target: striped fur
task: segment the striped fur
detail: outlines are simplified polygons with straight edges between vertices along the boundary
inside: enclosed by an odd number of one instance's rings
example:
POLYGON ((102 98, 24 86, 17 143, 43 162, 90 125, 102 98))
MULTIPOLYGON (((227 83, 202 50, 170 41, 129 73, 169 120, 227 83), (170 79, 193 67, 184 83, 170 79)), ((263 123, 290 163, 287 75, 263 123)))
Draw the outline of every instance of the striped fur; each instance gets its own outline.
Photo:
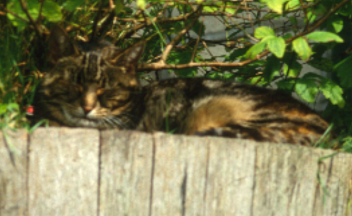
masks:
POLYGON ((120 50, 108 44, 94 46, 92 50, 80 48, 71 43, 63 30, 57 27, 52 32, 51 46, 52 52, 50 61, 54 63, 53 69, 47 73, 36 95, 35 115, 49 119, 53 125, 62 125, 74 127, 90 127, 104 129, 108 128, 127 129, 135 129, 143 131, 171 131, 175 133, 193 135, 209 135, 230 137, 282 143, 288 143, 304 145, 310 145, 317 141, 330 125, 308 107, 282 92, 232 82, 209 80, 201 78, 185 79, 175 79, 156 82, 144 87, 139 86, 135 68, 143 52, 143 41, 125 50, 120 50))

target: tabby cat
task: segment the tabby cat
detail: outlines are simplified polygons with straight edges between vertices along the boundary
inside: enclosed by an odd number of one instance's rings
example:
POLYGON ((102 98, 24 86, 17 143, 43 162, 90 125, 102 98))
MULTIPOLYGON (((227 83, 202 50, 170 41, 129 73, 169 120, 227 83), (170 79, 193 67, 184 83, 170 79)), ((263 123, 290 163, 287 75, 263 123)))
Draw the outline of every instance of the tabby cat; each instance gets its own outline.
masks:
POLYGON ((214 135, 219 136, 232 137, 279 143, 288 143, 306 145, 310 145, 317 141, 328 127, 328 123, 308 107, 289 96, 281 92, 245 84, 200 78, 184 79, 174 79, 155 82, 147 86, 142 87, 139 83, 136 71, 137 64, 144 51, 144 42, 140 42, 125 50, 121 50, 105 42, 87 45, 79 46, 71 42, 63 29, 57 26, 52 29, 49 41, 50 47, 50 60, 54 65, 53 69, 46 74, 37 92, 35 110, 35 115, 49 119, 51 125, 59 125, 77 127, 132 129, 150 132, 155 131, 170 131, 180 134, 214 135))

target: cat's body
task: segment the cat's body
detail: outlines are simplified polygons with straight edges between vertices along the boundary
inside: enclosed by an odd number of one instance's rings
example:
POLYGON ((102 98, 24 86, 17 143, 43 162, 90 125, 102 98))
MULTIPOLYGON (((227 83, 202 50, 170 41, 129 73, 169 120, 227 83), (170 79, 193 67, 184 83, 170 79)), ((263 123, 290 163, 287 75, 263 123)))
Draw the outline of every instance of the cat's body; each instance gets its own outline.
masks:
POLYGON ((141 42, 126 50, 122 51, 108 45, 97 51, 90 51, 82 53, 70 42, 65 34, 60 28, 52 30, 52 46, 57 47, 52 58, 55 66, 45 77, 37 95, 35 113, 43 118, 47 118, 58 125, 77 127, 132 129, 144 131, 163 131, 184 134, 212 135, 250 139, 258 141, 267 141, 279 143, 291 143, 305 145, 311 145, 320 138, 329 125, 313 111, 305 105, 287 95, 280 92, 259 87, 231 82, 204 79, 200 78, 186 79, 174 79, 155 82, 147 86, 140 86, 135 72, 135 68, 145 45, 141 42))

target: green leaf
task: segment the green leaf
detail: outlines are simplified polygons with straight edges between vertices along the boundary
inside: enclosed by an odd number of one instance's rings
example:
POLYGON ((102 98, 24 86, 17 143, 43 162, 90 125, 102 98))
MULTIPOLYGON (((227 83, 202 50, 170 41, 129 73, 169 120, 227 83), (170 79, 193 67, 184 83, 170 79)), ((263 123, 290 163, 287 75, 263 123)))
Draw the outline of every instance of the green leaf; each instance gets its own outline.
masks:
POLYGON ((276 83, 276 85, 277 85, 279 89, 283 90, 285 92, 289 93, 293 90, 296 83, 295 79, 283 79, 285 80, 281 80, 276 83))
POLYGON ((338 72, 337 73, 337 75, 340 79, 341 85, 348 88, 352 87, 352 81, 351 66, 352 56, 349 56, 334 66, 334 71, 338 72))
POLYGON ((293 25, 297 25, 298 21, 297 23, 297 18, 295 16, 291 16, 290 18, 289 16, 289 20, 292 24, 293 25))
POLYGON ((333 61, 330 59, 326 58, 322 58, 316 57, 318 58, 309 59, 311 60, 307 63, 311 66, 322 71, 331 72, 333 69, 333 61))
POLYGON ((291 33, 287 33, 281 37, 285 40, 287 40, 292 37, 292 34, 291 33))
POLYGON ((0 115, 2 115, 6 113, 7 109, 7 104, 0 104, 0 115))
POLYGON ((269 51, 271 51, 276 57, 281 58, 282 58, 285 52, 286 44, 285 45, 285 40, 283 38, 274 36, 270 36, 263 39, 263 43, 265 41, 267 43, 269 51))
POLYGON ((257 28, 256 29, 254 35, 256 38, 261 39, 268 36, 274 36, 275 34, 275 33, 272 28, 266 26, 262 26, 257 28))
POLYGON ((57 22, 61 20, 62 19, 62 15, 60 6, 55 2, 49 0, 45 0, 43 6, 42 11, 42 15, 46 17, 48 20, 49 21, 53 22, 57 22))
POLYGON ((334 33, 329 32, 315 31, 317 32, 313 32, 307 35, 306 34, 306 39, 307 38, 314 41, 319 42, 325 43, 327 42, 331 42, 336 41, 334 42, 342 43, 343 41, 343 39, 334 33))
POLYGON ((280 60, 274 56, 271 56, 267 58, 266 65, 264 71, 264 80, 268 82, 271 82, 273 79, 275 75, 279 75, 280 74, 281 64, 280 60))
POLYGON ((214 6, 204 6, 203 9, 204 12, 215 12, 219 10, 219 8, 214 6))
POLYGON ((298 95, 299 95, 306 101, 311 103, 315 102, 315 96, 319 91, 317 84, 315 79, 307 77, 303 77, 296 80, 295 91, 298 95))
POLYGON ((308 60, 312 53, 312 51, 307 42, 304 38, 300 37, 296 39, 295 39, 292 43, 293 48, 296 53, 304 60, 308 60))
POLYGON ((248 49, 241 48, 243 49, 234 49, 231 54, 227 57, 225 57, 226 60, 234 62, 232 61, 235 61, 237 59, 238 59, 242 58, 245 54, 247 50, 248 49))
MULTIPOLYGON (((17 15, 26 20, 28 20, 28 19, 21 6, 19 1, 13 0, 11 1, 9 1, 7 5, 7 9, 13 12, 17 15)), ((27 2, 27 6, 29 14, 30 14, 33 19, 36 19, 38 15, 38 12, 39 4, 37 0, 28 0, 27 2)), ((24 29, 27 25, 27 23, 20 19, 16 17, 9 13, 7 13, 7 16, 11 22, 14 26, 17 26, 20 31, 24 30, 24 29)))
POLYGON ((19 105, 16 103, 10 103, 7 105, 7 109, 11 111, 18 111, 19 109, 19 105))
POLYGON ((266 48, 266 43, 264 42, 260 42, 254 45, 246 52, 245 57, 246 58, 253 59, 259 54, 266 48))
POLYGON ((339 33, 343 28, 343 21, 341 17, 336 15, 329 17, 327 21, 327 27, 328 31, 332 31, 336 33, 339 33))
MULTIPOLYGON (((45 0, 43 6, 42 11, 42 15, 52 22, 57 22, 61 20, 62 19, 62 15, 60 7, 58 4, 50 0, 45 0)), ((26 1, 29 14, 35 20, 37 19, 39 14, 39 10, 42 4, 37 1, 39 0, 29 0, 27 1, 26 1)), ((20 5, 19 1, 11 1, 7 6, 8 9, 24 19, 28 20, 27 16, 22 9, 21 5, 20 5)), ((19 27, 19 30, 23 30, 27 25, 27 23, 8 13, 8 17, 11 21, 13 25, 19 27)))
POLYGON ((288 66, 288 64, 284 64, 284 74, 290 77, 297 77, 300 73, 300 72, 302 69, 302 65, 296 61, 292 61, 288 66))
POLYGON ((84 5, 85 1, 86 0, 73 0, 75 1, 70 0, 72 1, 67 1, 63 3, 62 7, 66 9, 66 10, 71 12, 76 10, 77 7, 84 5))
POLYGON ((298 9, 301 5, 300 0, 290 0, 285 6, 286 10, 288 11, 298 9))
POLYGON ((146 5, 146 1, 144 0, 137 0, 137 3, 136 4, 139 9, 144 10, 145 10, 146 5))
POLYGON ((332 80, 324 78, 321 83, 319 88, 327 99, 330 99, 331 103, 335 105, 337 105, 341 108, 343 108, 345 104, 345 102, 342 96, 343 92, 342 88, 332 81, 332 80))
POLYGON ((122 0, 115 0, 115 13, 118 14, 124 10, 124 1, 122 0))
POLYGON ((262 0, 260 1, 266 3, 269 8, 276 12, 280 14, 282 14, 282 11, 284 3, 288 1, 289 0, 262 0))
MULTIPOLYGON (((167 59, 167 63, 170 64, 183 64, 187 63, 191 60, 192 52, 188 52, 186 51, 182 52, 176 51, 171 51, 167 59)), ((178 77, 194 77, 197 73, 197 69, 195 68, 185 68, 185 69, 169 70, 176 73, 178 77)), ((197 61, 197 57, 193 60, 196 62, 197 61)))
POLYGON ((307 22, 312 23, 317 17, 312 11, 308 11, 307 16, 307 21, 305 18, 305 22, 307 22))
POLYGON ((199 37, 200 35, 200 37, 204 35, 205 31, 205 27, 207 27, 202 23, 204 22, 196 21, 192 27, 192 30, 198 35, 200 33, 199 37))

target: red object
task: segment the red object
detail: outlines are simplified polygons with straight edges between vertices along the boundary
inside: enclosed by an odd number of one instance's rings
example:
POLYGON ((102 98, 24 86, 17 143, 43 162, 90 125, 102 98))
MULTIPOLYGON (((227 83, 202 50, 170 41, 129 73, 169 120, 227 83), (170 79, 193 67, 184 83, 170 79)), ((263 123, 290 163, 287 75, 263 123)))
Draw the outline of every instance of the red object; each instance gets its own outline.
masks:
POLYGON ((29 115, 33 115, 34 113, 34 107, 29 105, 27 108, 26 113, 29 115))

